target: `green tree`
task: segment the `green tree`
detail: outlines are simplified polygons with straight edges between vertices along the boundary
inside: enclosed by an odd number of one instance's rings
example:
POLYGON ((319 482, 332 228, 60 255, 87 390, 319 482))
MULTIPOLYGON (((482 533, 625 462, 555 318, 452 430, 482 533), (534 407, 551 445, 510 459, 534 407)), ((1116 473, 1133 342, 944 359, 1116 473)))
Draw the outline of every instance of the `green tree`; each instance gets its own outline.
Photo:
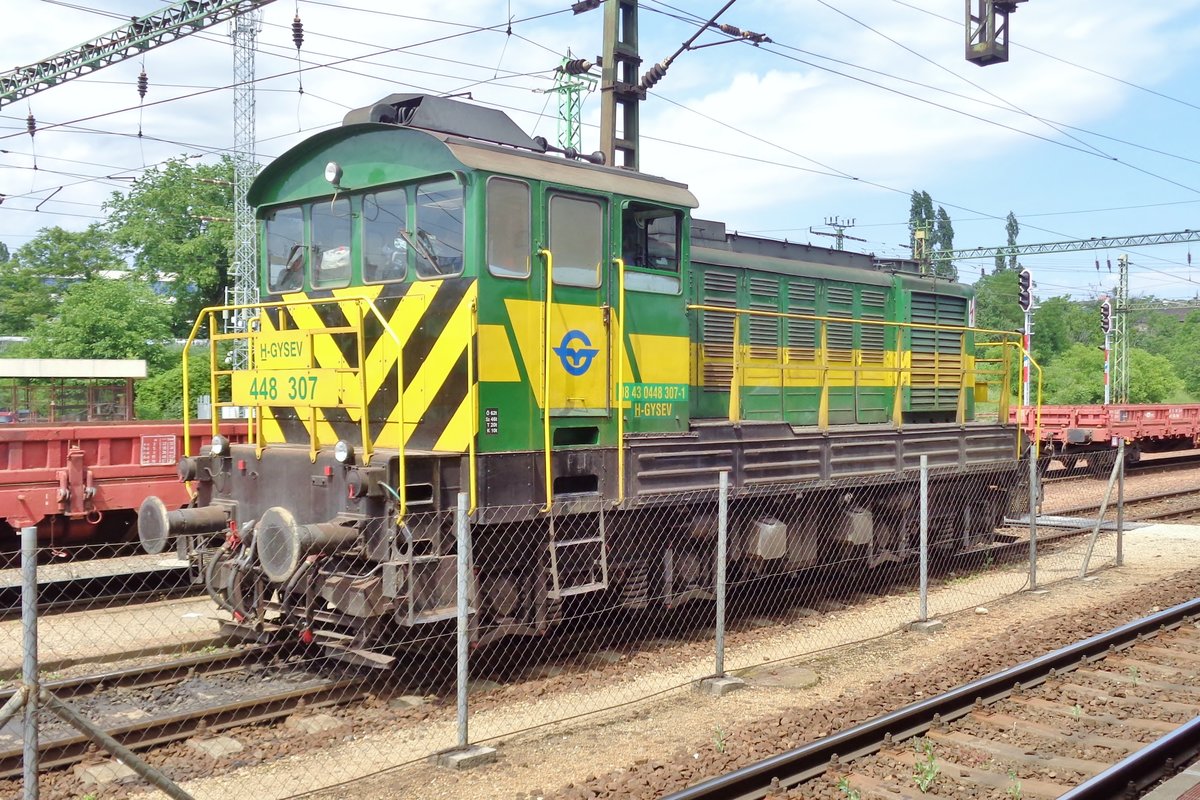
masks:
POLYGON ((1130 372, 1129 393, 1129 403, 1155 403, 1178 402, 1187 399, 1184 383, 1176 373, 1171 360, 1164 356, 1152 354, 1138 348, 1130 348, 1129 353, 1129 368, 1130 372))
POLYGON ((919 256, 918 231, 922 231, 925 244, 924 257, 925 262, 932 264, 936 275, 957 281, 958 274, 957 269, 945 254, 953 250, 954 231, 950 217, 943 207, 938 206, 935 212, 932 199, 928 192, 913 190, 910 199, 910 243, 915 257, 919 256))
POLYGON ((39 358, 145 359, 151 372, 167 367, 169 358, 169 307, 146 286, 131 279, 114 280, 99 278, 88 282, 71 285, 66 291, 56 316, 42 321, 32 331, 23 355, 39 358))
POLYGON ((938 255, 934 255, 938 275, 953 280, 958 280, 958 271, 948 255, 954 248, 954 232, 952 223, 948 214, 942 206, 938 206, 935 217, 933 232, 933 240, 938 255))
POLYGON ((105 271, 125 269, 126 265, 106 231, 98 225, 94 224, 82 231, 69 231, 57 226, 41 229, 36 236, 12 254, 9 264, 36 276, 51 286, 61 286, 68 283, 91 280, 105 271))
MULTIPOLYGON (((178 347, 169 352, 169 365, 137 384, 135 399, 135 413, 138 419, 181 419, 183 407, 183 376, 181 352, 178 347)), ((207 393, 209 366, 208 355, 206 351, 201 354, 193 353, 189 358, 189 376, 191 384, 190 414, 195 417, 198 394, 207 393), (203 387, 205 391, 197 392, 196 387, 203 387)))
POLYGON ((104 230, 94 225, 82 231, 69 231, 57 226, 41 229, 35 237, 10 255, 6 247, 0 262, 0 333, 7 335, 24 335, 37 324, 51 315, 55 297, 70 284, 89 281, 107 271, 124 269, 125 265, 104 230))
POLYGON ((926 247, 932 247, 932 240, 934 213, 932 199, 928 192, 915 190, 911 193, 909 226, 910 234, 910 246, 915 256, 918 251, 917 238, 917 231, 924 231, 926 247))
POLYGON ((175 336, 185 336, 202 307, 222 303, 229 276, 232 252, 232 160, 226 157, 214 164, 193 164, 182 157, 169 161, 158 170, 149 171, 133 185, 128 194, 114 193, 104 205, 110 217, 106 227, 116 243, 130 258, 137 273, 146 280, 166 282, 174 302, 170 323, 175 336))
POLYGON ((1023 330, 1023 313, 1018 304, 1018 293, 1017 276, 1015 272, 1003 271, 979 278, 974 285, 976 306, 976 323, 978 327, 1009 332, 1023 330))
MULTIPOLYGON (((1067 297, 1060 296, 1039 301, 1034 316, 1033 354, 1038 363, 1044 367, 1073 346, 1079 344, 1100 347, 1103 343, 1103 336, 1099 324, 1098 303, 1083 303, 1072 301, 1067 297)), ((1015 276, 1015 271, 1005 270, 1015 276)))
POLYGON ((1095 404, 1103 401, 1104 355, 1100 349, 1083 345, 1074 345, 1062 354, 1052 363, 1044 367, 1043 382, 1043 401, 1052 404, 1095 404))
POLYGON ((1018 257, 1015 249, 1020 230, 1019 224, 1014 214, 1011 210, 1007 216, 1005 225, 1006 239, 1006 246, 994 256, 994 272, 1001 272, 1007 269, 1019 269, 1018 257))
POLYGON ((4 264, 10 260, 10 252, 6 243, 0 241, 0 265, 4 264))
POLYGON ((0 335, 25 335, 50 313, 52 302, 52 288, 32 271, 21 269, 12 260, 0 263, 0 335))
MULTIPOLYGON (((1094 404, 1103 402, 1104 353, 1101 348, 1077 344, 1071 347, 1045 369, 1043 390, 1045 402, 1056 404, 1094 404)), ((1161 403, 1185 399, 1184 383, 1175 373, 1170 360, 1165 357, 1151 354, 1136 347, 1129 350, 1130 380, 1129 403, 1161 403)))

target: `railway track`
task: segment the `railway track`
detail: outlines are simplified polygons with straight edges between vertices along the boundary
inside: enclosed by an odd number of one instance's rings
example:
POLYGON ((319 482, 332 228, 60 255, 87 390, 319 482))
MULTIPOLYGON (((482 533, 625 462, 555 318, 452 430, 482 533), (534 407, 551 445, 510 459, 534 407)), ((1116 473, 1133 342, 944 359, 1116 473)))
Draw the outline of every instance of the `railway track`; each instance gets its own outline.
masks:
MULTIPOLYGON (((230 653, 196 656, 175 661, 43 684, 59 699, 70 701, 78 710, 133 751, 239 726, 267 722, 287 717, 302 707, 308 709, 352 701, 366 694, 364 678, 358 676, 330 678, 282 662, 272 665, 269 660, 284 653, 278 646, 261 646, 230 653)), ((45 716, 39 743, 40 763, 43 768, 62 768, 82 761, 93 746, 88 739, 45 716)), ((22 750, 19 723, 13 722, 0 731, 0 779, 17 778, 22 774, 22 750)), ((12 695, 10 691, 0 694, 0 705, 12 695)))
MULTIPOLYGON (((1195 468, 1200 465, 1200 452, 1188 451, 1180 455, 1170 456, 1164 455, 1147 457, 1135 464, 1126 466, 1126 475, 1147 475, 1195 468)), ((1047 470, 1042 476, 1042 480, 1059 480, 1076 479, 1082 477, 1108 477, 1116 451, 1101 451, 1097 454, 1100 458, 1099 469, 1091 465, 1067 467, 1061 466, 1047 470)), ((1086 456, 1078 457, 1086 460, 1086 456)))
MULTIPOLYGON (((1200 497, 1200 490, 1194 487, 1180 490, 1172 490, 1134 497, 1126 497, 1124 501, 1126 508, 1125 520, 1132 521, 1161 519, 1200 512, 1200 503, 1196 502, 1177 504, 1170 502, 1179 498, 1200 497)), ((1043 510, 1042 514, 1057 516, 1094 515, 1099 512, 1099 504, 1094 502, 1071 506, 1050 508, 1043 510)), ((1115 497, 1108 506, 1108 513, 1115 513, 1115 497)))
MULTIPOLYGON (((109 558, 75 558, 65 561, 50 561, 38 566, 39 614, 55 614, 95 607, 108 607, 135 602, 203 594, 203 586, 193 582, 192 569, 185 563, 156 556, 123 554, 109 558)), ((21 581, 19 565, 0 568, 0 621, 19 618, 21 605, 21 581)))
POLYGON ((1200 691, 1194 678, 1200 666, 1199 598, 1103 633, 800 747, 670 795, 670 800, 750 800, 754 798, 898 798, 907 796, 964 797, 980 790, 1004 797, 1098 800, 1125 796, 1130 787, 1143 791, 1196 757, 1200 744, 1200 691))

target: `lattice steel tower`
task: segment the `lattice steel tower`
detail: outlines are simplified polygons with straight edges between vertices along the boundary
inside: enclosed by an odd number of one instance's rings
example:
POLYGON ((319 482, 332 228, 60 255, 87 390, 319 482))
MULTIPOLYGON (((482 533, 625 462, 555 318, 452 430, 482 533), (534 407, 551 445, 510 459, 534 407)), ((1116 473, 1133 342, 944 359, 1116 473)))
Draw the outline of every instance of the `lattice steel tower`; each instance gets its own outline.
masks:
MULTIPOLYGON (((234 251, 229 281, 228 302, 234 305, 246 305, 258 302, 256 227, 254 215, 246 200, 248 190, 257 173, 255 154, 256 139, 255 126, 255 93, 254 89, 256 37, 260 27, 260 11, 254 10, 233 20, 231 30, 234 46, 234 220, 234 251)), ((228 355, 232 369, 248 368, 248 354, 245 340, 235 340, 235 346, 228 355)), ((249 312, 239 311, 229 315, 225 321, 227 332, 245 331, 249 312)))

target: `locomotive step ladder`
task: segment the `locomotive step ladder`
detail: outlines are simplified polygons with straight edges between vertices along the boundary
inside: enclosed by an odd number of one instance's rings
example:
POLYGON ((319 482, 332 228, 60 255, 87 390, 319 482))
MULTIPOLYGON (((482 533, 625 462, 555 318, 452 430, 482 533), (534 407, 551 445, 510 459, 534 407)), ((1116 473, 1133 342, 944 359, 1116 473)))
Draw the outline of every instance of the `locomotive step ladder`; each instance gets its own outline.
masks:
POLYGON ((574 514, 560 521, 552 510, 549 522, 549 539, 548 546, 552 584, 549 597, 555 600, 574 595, 603 590, 608 587, 608 574, 605 517, 603 500, 598 493, 594 495, 562 495, 559 499, 582 501, 579 505, 594 506, 595 512, 574 514))

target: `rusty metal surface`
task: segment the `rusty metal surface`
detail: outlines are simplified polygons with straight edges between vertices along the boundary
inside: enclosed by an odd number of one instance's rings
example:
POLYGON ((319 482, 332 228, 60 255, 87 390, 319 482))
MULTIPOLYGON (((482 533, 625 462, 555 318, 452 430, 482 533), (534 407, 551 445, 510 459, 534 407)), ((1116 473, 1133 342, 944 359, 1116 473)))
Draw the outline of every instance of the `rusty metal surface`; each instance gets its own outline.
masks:
MULTIPOLYGON (((105 525, 104 516, 118 511, 127 514, 119 522, 127 528, 138 505, 149 494, 159 495, 168 505, 182 506, 190 500, 185 486, 178 479, 175 464, 184 451, 182 423, 175 421, 151 421, 68 425, 8 425, 0 428, 0 519, 13 529, 34 524, 46 529, 53 523, 58 533, 82 542, 105 525)), ((236 442, 246 439, 246 423, 230 422, 221 424, 221 433, 236 442)), ((209 427, 197 425, 190 432, 192 452, 210 440, 209 427)))
MULTIPOLYGON (((1200 437, 1200 405, 1099 405, 1048 405, 1040 407, 1040 418, 1036 408, 1022 408, 1020 419, 1023 429, 1040 428, 1042 440, 1075 445, 1095 443, 1105 444, 1115 436, 1138 441, 1153 441, 1172 438, 1186 438, 1195 441, 1200 437)), ((1010 421, 1018 421, 1017 409, 1010 410, 1010 421)))

